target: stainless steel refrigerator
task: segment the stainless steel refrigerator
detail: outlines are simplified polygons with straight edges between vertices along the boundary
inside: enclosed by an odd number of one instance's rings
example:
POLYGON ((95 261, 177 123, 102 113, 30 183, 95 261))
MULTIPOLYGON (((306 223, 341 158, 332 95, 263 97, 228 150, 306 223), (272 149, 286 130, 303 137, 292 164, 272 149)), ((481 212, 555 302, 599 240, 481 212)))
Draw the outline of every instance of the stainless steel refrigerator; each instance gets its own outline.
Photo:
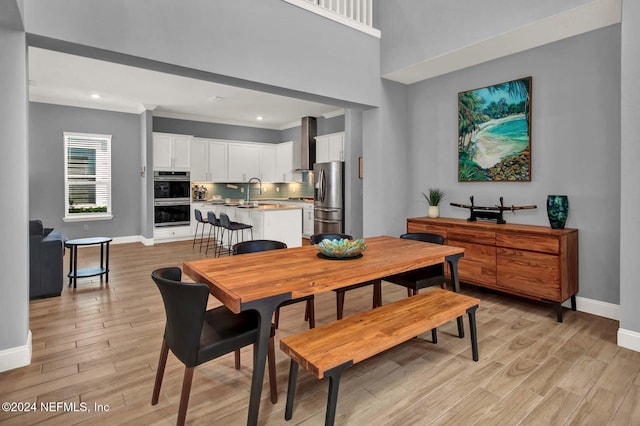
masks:
POLYGON ((314 163, 314 234, 323 233, 344 233, 344 162, 314 163))

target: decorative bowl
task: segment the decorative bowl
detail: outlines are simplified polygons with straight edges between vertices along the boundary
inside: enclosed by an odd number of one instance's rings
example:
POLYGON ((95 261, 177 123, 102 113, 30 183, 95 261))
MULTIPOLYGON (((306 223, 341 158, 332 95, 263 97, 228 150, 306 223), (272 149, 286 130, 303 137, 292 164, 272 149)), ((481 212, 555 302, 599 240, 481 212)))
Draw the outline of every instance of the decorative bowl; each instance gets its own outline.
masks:
POLYGON ((342 239, 332 239, 334 240, 325 239, 316 245, 317 248, 322 255, 332 258, 350 258, 358 256, 366 249, 366 245, 363 239, 354 240, 342 239))

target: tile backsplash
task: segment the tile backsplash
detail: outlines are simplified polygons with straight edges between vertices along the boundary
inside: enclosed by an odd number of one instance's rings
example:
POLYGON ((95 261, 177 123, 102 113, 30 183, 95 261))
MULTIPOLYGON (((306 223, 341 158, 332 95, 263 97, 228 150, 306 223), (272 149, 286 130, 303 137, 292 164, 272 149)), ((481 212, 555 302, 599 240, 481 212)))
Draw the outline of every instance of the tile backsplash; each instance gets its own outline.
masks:
MULTIPOLYGON (((250 186, 252 200, 260 199, 293 198, 313 198, 313 172, 302 172, 302 183, 262 183, 262 194, 259 193, 257 182, 253 182, 250 186)), ((218 194, 221 198, 246 199, 247 182, 230 182, 228 183, 198 183, 197 186, 204 186, 207 190, 206 198, 209 199, 218 194)), ((192 184, 192 192, 196 185, 192 184)))

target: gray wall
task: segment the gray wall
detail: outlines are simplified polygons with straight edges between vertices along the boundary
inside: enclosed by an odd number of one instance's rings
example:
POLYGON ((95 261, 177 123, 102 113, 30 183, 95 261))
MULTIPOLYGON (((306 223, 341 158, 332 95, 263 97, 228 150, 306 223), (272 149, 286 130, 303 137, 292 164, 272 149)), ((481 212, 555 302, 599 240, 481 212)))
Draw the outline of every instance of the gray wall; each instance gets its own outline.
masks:
POLYGON ((140 177, 141 196, 140 203, 141 208, 140 215, 140 235, 147 239, 153 239, 154 221, 154 215, 153 196, 154 192, 153 163, 153 113, 149 110, 145 110, 140 116, 140 136, 141 170, 144 171, 140 177))
POLYGON ((450 202, 466 203, 473 194, 478 205, 494 205, 502 195, 506 205, 537 205, 538 209, 504 214, 509 223, 548 225, 545 206, 547 194, 565 194, 569 195, 570 211, 567 227, 579 228, 580 296, 612 303, 619 303, 619 279, 619 247, 620 163, 620 25, 615 25, 460 71, 412 85, 408 95, 411 136, 408 149, 412 154, 408 166, 411 173, 407 190, 409 194, 406 216, 422 216, 426 214, 426 206, 420 193, 432 186, 442 188, 448 194, 441 208, 442 216, 466 218, 469 211, 450 206, 450 202), (457 92, 532 75, 532 181, 528 183, 457 183, 457 92))
POLYGON ((363 118, 362 111, 351 109, 347 109, 345 116, 345 153, 344 157, 345 161, 345 221, 344 225, 346 233, 360 239, 363 235, 363 225, 362 221, 363 213, 363 187, 362 180, 359 176, 359 159, 363 154, 362 144, 363 140, 363 118))
POLYGON ((66 238, 78 238, 98 235, 112 237, 139 235, 141 231, 141 187, 140 183, 141 155, 140 143, 141 137, 141 124, 139 115, 112 112, 39 103, 31 103, 29 114, 30 147, 29 152, 29 218, 41 219, 46 225, 62 232, 66 238), (112 220, 83 222, 63 222, 64 210, 64 162, 63 135, 64 131, 71 132, 106 134, 112 135, 112 220))
POLYGON ((621 312, 622 310, 620 328, 640 333, 640 315, 638 315, 638 305, 640 301, 640 287, 637 282, 640 275, 640 263, 637 258, 640 253, 640 183, 640 146, 639 142, 640 128, 640 108, 637 101, 640 97, 640 1, 623 1, 621 90, 622 94, 621 105, 622 112, 621 139, 621 229, 620 296, 621 312))
POLYGON ((379 235, 400 235, 405 231, 407 214, 406 206, 409 195, 409 160, 412 154, 408 151, 410 138, 409 111, 407 101, 409 87, 398 83, 383 80, 381 84, 381 108, 367 110, 363 114, 363 152, 364 170, 363 193, 363 233, 364 237, 379 235))
POLYGON ((3 211, 0 223, 0 233, 2 240, 0 247, 0 269, 3 275, 0 284, 0 351, 26 346, 29 326, 28 317, 29 277, 28 258, 28 172, 27 80, 27 63, 25 34, 20 30, 21 21, 15 1, 3 1, 0 5, 0 82, 0 124, 0 156, 2 163, 0 170, 0 197, 3 201, 3 211))
POLYGON ((593 0, 573 0, 533 2, 528 0, 441 1, 435 0, 377 0, 375 16, 383 35, 381 41, 381 67, 383 75, 419 62, 436 57, 506 32, 541 19, 591 2, 593 0))
POLYGON ((225 124, 203 122, 159 117, 153 117, 153 131, 160 132, 192 135, 196 137, 219 139, 271 143, 279 143, 283 141, 281 138, 281 131, 276 130, 225 124))
POLYGON ((57 0, 26 0, 25 5, 25 20, 30 42, 42 47, 47 47, 135 64, 150 60, 149 66, 186 73, 191 76, 282 94, 291 94, 325 103, 346 106, 350 103, 375 106, 378 102, 378 85, 380 61, 379 39, 314 14, 280 0, 246 0, 206 2, 195 0, 176 2, 172 0, 159 0, 152 2, 107 2, 100 0, 57 0), (326 102, 332 99, 342 102, 326 102))

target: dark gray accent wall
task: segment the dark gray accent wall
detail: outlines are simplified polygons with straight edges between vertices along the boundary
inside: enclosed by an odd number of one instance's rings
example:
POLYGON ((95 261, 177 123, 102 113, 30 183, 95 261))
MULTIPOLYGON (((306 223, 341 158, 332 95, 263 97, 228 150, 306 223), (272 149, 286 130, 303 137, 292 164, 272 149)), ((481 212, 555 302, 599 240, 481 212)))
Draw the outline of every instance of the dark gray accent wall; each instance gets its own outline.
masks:
MULTIPOLYGON (((327 118, 321 117, 317 117, 317 135, 325 135, 345 131, 345 115, 341 115, 335 117, 327 118)), ((282 130, 280 135, 281 141, 290 141, 301 142, 301 126, 296 126, 294 127, 282 130)))
MULTIPOLYGON (((0 284, 0 353, 4 353, 10 359, 21 356, 20 364, 25 365, 30 361, 27 346, 29 327, 28 309, 29 287, 28 244, 28 173, 29 167, 27 162, 28 140, 27 67, 26 40, 23 32, 15 29, 21 27, 21 21, 18 13, 0 18, 0 111, 0 156, 2 163, 0 170, 0 197, 3 201, 3 211, 0 223, 0 233, 2 240, 0 247, 0 269, 2 273, 0 284), (10 353, 4 351, 19 347, 21 353, 12 357, 10 353)), ((6 11, 6 7, 15 6, 15 1, 9 0, 0 4, 0 16, 6 11)), ((18 365, 7 365, 3 362, 0 367, 12 368, 18 365)))
POLYGON ((181 134, 192 135, 196 137, 230 140, 271 143, 278 143, 282 142, 280 130, 276 130, 253 127, 204 122, 160 117, 153 117, 153 131, 158 132, 181 134))
POLYGON ((410 175, 404 190, 408 195, 407 216, 425 216, 426 206, 420 193, 431 187, 438 187, 446 192, 445 202, 440 206, 442 216, 468 218, 468 211, 450 206, 450 202, 466 203, 473 194, 477 205, 495 205, 503 195, 506 205, 537 205, 538 209, 504 214, 507 222, 549 226, 545 208, 547 194, 565 194, 569 196, 570 210, 567 227, 579 228, 580 286, 579 296, 614 304, 620 303, 619 285, 620 225, 620 107, 620 25, 615 25, 411 85, 408 94, 410 137, 408 142, 410 155, 407 165, 410 175), (531 183, 492 182, 458 183, 457 178, 457 92, 507 81, 526 76, 532 76, 532 150, 531 183))
POLYGON ((114 237, 140 235, 141 209, 141 187, 140 183, 141 153, 140 145, 141 133, 141 124, 139 115, 71 107, 39 103, 30 103, 29 126, 30 135, 29 162, 29 217, 43 220, 46 226, 53 227, 62 232, 66 238, 78 238, 92 236, 114 237), (112 135, 112 202, 113 220, 79 222, 63 222, 64 210, 64 153, 63 132, 76 132, 112 135))
POLYGON ((637 282, 640 275, 640 263, 637 258, 640 253, 640 177, 640 146, 639 142, 640 128, 640 107, 637 101, 640 97, 640 2, 624 1, 623 6, 621 43, 622 47, 621 92, 621 175, 621 205, 620 278, 620 301, 621 309, 620 328, 635 333, 636 350, 640 350, 640 315, 638 315, 638 306, 640 302, 640 287, 637 282))
POLYGON ((379 39, 279 0, 243 0, 206 2, 195 0, 185 0, 178 3, 172 0, 157 0, 153 2, 105 2, 101 0, 84 0, 80 6, 76 0, 26 0, 25 5, 25 20, 31 43, 76 54, 90 55, 101 59, 122 61, 134 65, 152 61, 146 65, 173 72, 185 72, 196 78, 203 78, 284 95, 294 95, 341 106, 345 104, 374 105, 378 103, 378 85, 380 61, 379 39), (338 103, 325 102, 331 98, 338 103))

